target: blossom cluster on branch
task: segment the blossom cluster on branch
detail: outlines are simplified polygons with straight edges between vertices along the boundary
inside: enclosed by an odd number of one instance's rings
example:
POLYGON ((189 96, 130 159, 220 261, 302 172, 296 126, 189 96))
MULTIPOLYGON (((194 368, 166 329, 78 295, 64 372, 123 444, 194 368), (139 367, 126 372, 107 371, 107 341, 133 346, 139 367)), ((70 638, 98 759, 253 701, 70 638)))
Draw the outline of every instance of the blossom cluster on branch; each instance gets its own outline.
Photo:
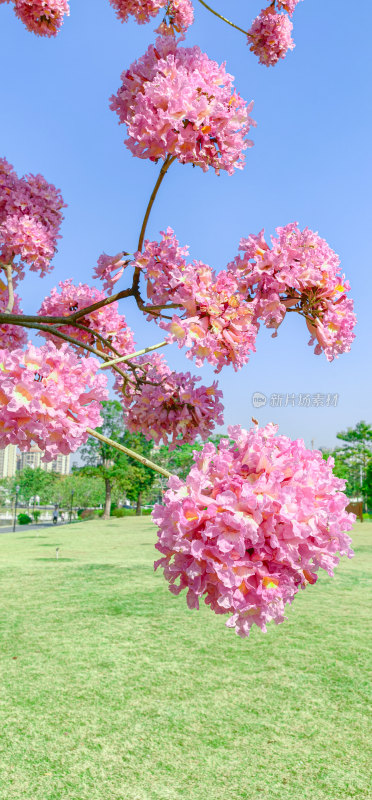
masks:
POLYGON ((244 165, 244 150, 252 145, 252 141, 246 139, 246 134, 255 123, 249 115, 253 104, 246 104, 233 86, 233 77, 221 66, 211 59, 196 46, 192 48, 178 47, 173 37, 158 37, 155 45, 150 45, 146 53, 121 74, 122 83, 116 95, 111 98, 111 107, 118 115, 120 123, 127 125, 128 138, 124 141, 134 156, 155 160, 173 157, 183 164, 190 163, 207 171, 210 166, 218 173, 224 169, 230 174, 244 165))
POLYGON ((121 396, 125 411, 126 425, 131 432, 142 432, 149 440, 153 439, 158 444, 162 440, 173 449, 180 443, 194 443, 199 435, 204 441, 211 435, 216 425, 223 425, 223 407, 220 401, 222 394, 215 381, 211 386, 195 386, 201 379, 193 376, 189 373, 180 373, 172 372, 162 355, 154 354, 150 356, 143 356, 136 360, 136 366, 141 374, 141 381, 138 386, 131 381, 123 382, 123 378, 116 375, 115 388, 121 396))
POLYGON ((276 436, 277 427, 271 424, 261 429, 256 426, 247 432, 236 426, 228 429, 230 439, 222 439, 217 449, 212 443, 207 443, 201 452, 194 451, 194 464, 185 482, 176 477, 170 479, 163 505, 156 506, 152 516, 159 529, 156 547, 163 556, 155 564, 155 568, 162 567, 171 592, 177 595, 186 588, 188 607, 197 608, 202 597, 216 614, 230 614, 226 626, 233 627, 241 637, 248 636, 253 623, 265 631, 268 622, 282 623, 286 604, 291 603, 299 589, 316 582, 320 568, 332 576, 340 555, 352 556, 349 536, 344 532, 351 529, 355 517, 344 510, 348 501, 341 490, 346 483, 332 475, 333 460, 324 461, 320 452, 307 450, 301 440, 293 442, 285 436, 276 436))
MULTIPOLYGON (((299 0, 269 0, 269 5, 261 10, 246 33, 251 51, 259 57, 259 62, 268 66, 272 66, 285 57, 288 51, 293 49, 295 45, 291 37, 293 26, 290 19, 299 0)), ((126 23, 131 16, 140 24, 147 23, 161 12, 165 13, 163 19, 156 31, 163 36, 175 38, 177 34, 181 34, 181 38, 185 38, 185 33, 194 21, 194 8, 191 0, 109 0, 119 20, 126 23)), ((29 31, 41 36, 54 36, 59 32, 65 17, 70 13, 68 0, 0 0, 0 3, 13 2, 15 12, 29 31)), ((207 9, 221 19, 244 33, 243 29, 226 19, 207 4, 203 3, 207 9)))
POLYGON ((55 255, 60 226, 63 218, 62 210, 65 206, 60 192, 40 175, 29 175, 19 178, 6 159, 0 159, 0 269, 8 264, 12 264, 13 282, 24 277, 24 269, 27 264, 33 272, 39 272, 42 277, 51 270, 50 262, 55 255))
POLYGON ((145 0, 145 2, 138 0, 109 0, 116 11, 118 19, 126 23, 131 15, 140 24, 146 23, 164 9, 165 17, 158 31, 165 35, 169 34, 173 35, 177 32, 184 33, 194 21, 194 10, 191 0, 145 0))
POLYGON ((68 0, 0 0, 0 2, 13 2, 15 13, 24 24, 29 31, 38 35, 50 37, 56 35, 62 26, 65 17, 70 14, 68 0))
POLYGON ((277 230, 278 237, 272 237, 272 248, 265 242, 262 231, 258 236, 252 235, 240 242, 241 254, 216 275, 209 266, 197 262, 187 263, 188 248, 180 247, 172 229, 161 233, 161 242, 146 241, 142 252, 135 253, 135 265, 142 270, 147 282, 147 294, 154 308, 147 306, 150 319, 154 318, 162 328, 169 332, 170 340, 188 348, 187 356, 194 359, 199 367, 206 358, 219 371, 227 363, 237 369, 247 362, 253 350, 260 323, 274 330, 274 336, 287 313, 296 312, 304 317, 311 336, 310 344, 316 343, 315 354, 324 353, 329 361, 349 350, 354 337, 355 315, 353 311, 353 301, 345 296, 351 287, 339 269, 340 263, 338 256, 318 234, 308 229, 301 231, 295 222, 277 230), (170 319, 168 309, 175 306, 181 308, 181 315, 174 313, 170 319))
POLYGON ((29 450, 33 440, 44 453, 44 461, 51 461, 60 453, 66 454, 74 451, 88 439, 86 430, 88 426, 97 427, 102 420, 100 414, 101 402, 108 398, 107 377, 98 371, 99 361, 93 358, 79 358, 66 343, 59 349, 51 342, 39 348, 29 343, 25 349, 0 350, 0 450, 11 444, 18 445, 21 450, 29 450))
MULTIPOLYGON (((79 316, 77 324, 59 326, 64 333, 75 338, 80 342, 95 346, 104 353, 109 353, 109 348, 115 348, 122 355, 131 353, 135 350, 134 336, 123 315, 118 313, 118 302, 113 302, 85 315, 79 316)), ((55 286, 51 291, 50 295, 44 299, 38 313, 41 316, 69 316, 72 312, 79 311, 101 301, 106 300, 106 294, 96 288, 80 283, 76 287, 73 283, 71 278, 59 283, 60 293, 55 286)), ((52 332, 40 331, 41 335, 53 340, 56 346, 61 346, 61 341, 52 332)))

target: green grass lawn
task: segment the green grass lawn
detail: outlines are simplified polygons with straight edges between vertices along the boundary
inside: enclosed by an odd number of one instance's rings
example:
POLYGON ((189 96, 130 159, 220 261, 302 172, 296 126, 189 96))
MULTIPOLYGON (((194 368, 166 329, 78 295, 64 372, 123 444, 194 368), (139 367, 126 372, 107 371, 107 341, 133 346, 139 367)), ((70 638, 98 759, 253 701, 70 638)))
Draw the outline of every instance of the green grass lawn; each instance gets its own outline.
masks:
POLYGON ((368 627, 371 613, 372 523, 357 524, 354 531, 355 559, 340 564, 333 581, 324 572, 317 584, 298 595, 283 626, 271 625, 266 636, 255 628, 248 640, 242 640, 205 606, 198 612, 188 610, 184 596, 172 597, 161 573, 153 574, 155 529, 149 519, 133 518, 36 531, 0 535, 1 622, 0 751, 0 800, 300 800, 338 800, 371 798, 368 771, 368 627), (61 549, 58 562, 55 557, 56 545, 61 549))

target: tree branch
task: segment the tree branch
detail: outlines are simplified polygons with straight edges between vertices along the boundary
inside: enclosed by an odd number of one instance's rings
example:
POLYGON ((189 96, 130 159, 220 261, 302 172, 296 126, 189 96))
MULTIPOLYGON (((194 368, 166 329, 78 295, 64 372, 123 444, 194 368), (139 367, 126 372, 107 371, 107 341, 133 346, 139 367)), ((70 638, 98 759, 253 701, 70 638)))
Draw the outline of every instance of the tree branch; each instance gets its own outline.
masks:
MULTIPOLYGON (((137 249, 141 251, 142 249, 145 235, 148 221, 153 205, 162 182, 169 168, 176 158, 176 156, 167 155, 167 156, 162 166, 157 180, 148 203, 140 232, 137 249)), ((140 269, 137 266, 134 272, 132 290, 138 304, 142 303, 139 292, 140 269)))
POLYGON ((129 361, 135 357, 142 355, 160 348, 165 346, 169 343, 166 341, 157 344, 143 349, 135 352, 131 354, 114 359, 111 360, 100 366, 100 369, 104 369, 118 363, 122 362, 129 361))
POLYGON ((243 29, 232 22, 217 12, 213 9, 203 0, 199 0, 200 3, 208 10, 213 14, 223 21, 241 32, 246 35, 248 35, 248 32, 243 29))
POLYGON ((145 457, 126 447, 110 439, 90 428, 86 428, 87 432, 92 436, 99 440, 120 451, 133 458, 149 468, 168 478, 172 477, 172 473, 156 464, 145 457))

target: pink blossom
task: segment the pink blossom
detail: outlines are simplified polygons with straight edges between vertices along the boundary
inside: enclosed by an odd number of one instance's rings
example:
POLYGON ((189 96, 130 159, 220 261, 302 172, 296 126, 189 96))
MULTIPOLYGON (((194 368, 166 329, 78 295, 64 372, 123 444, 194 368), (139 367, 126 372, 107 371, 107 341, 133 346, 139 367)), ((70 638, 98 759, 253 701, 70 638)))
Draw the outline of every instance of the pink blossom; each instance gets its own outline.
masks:
POLYGON ((14 0, 15 13, 25 25, 29 31, 42 36, 55 36, 60 29, 63 23, 65 15, 70 15, 68 0, 14 0))
MULTIPOLYGON (((88 331, 79 329, 72 325, 63 326, 62 332, 107 353, 111 353, 108 345, 93 334, 97 333, 106 340, 122 355, 131 354, 135 348, 132 330, 128 327, 124 315, 118 314, 118 302, 113 302, 77 319, 78 323, 89 329, 88 331)), ((72 282, 72 278, 59 283, 60 293, 56 287, 52 289, 50 296, 45 298, 38 313, 42 316, 67 316, 74 312, 94 304, 106 298, 105 293, 94 287, 79 283, 76 287, 72 282)), ((40 334, 54 341, 58 348, 61 341, 51 333, 40 332, 40 334)))
POLYGON ((281 623, 284 619, 285 604, 292 602, 299 589, 315 583, 320 567, 332 576, 341 555, 352 556, 351 540, 345 532, 352 528, 355 517, 344 510, 349 500, 341 491, 346 483, 332 474, 333 459, 324 462, 321 452, 307 450, 302 440, 292 441, 285 436, 276 436, 277 426, 271 425, 246 431, 237 426, 229 428, 230 441, 224 438, 217 448, 208 442, 201 452, 194 452, 194 465, 185 482, 174 476, 170 480, 163 505, 156 505, 152 517, 159 528, 157 548, 163 557, 155 563, 155 568, 162 567, 171 592, 176 595, 186 588, 189 608, 198 608, 201 596, 216 614, 230 614, 227 627, 234 627, 241 637, 247 636, 253 623, 265 631, 267 622, 281 623))
POLYGON ((145 0, 145 2, 138 0, 109 0, 116 11, 118 18, 122 21, 126 23, 130 15, 134 16, 137 22, 141 24, 149 22, 151 18, 155 17, 162 8, 164 10, 169 19, 169 27, 165 21, 161 28, 162 34, 165 27, 173 33, 173 29, 179 32, 184 32, 192 24, 194 15, 191 0, 145 0))
POLYGON ((292 16, 297 5, 300 0, 276 0, 276 3, 279 10, 284 9, 282 10, 287 11, 290 16, 292 16))
POLYGON ((345 295, 350 291, 350 285, 340 270, 340 261, 338 256, 318 234, 307 228, 301 231, 296 222, 277 228, 278 237, 272 237, 272 248, 265 242, 262 230, 258 236, 252 235, 240 242, 241 255, 227 267, 241 274, 240 292, 255 296, 258 317, 269 327, 277 329, 287 312, 294 311, 305 317, 311 335, 310 344, 316 342, 315 353, 324 351, 329 362, 342 352, 348 352, 355 336, 353 332, 356 322, 352 300, 345 295))
MULTIPOLYGON (((27 336, 26 332, 22 326, 18 325, 4 324, 0 324, 0 348, 12 350, 24 346, 27 341, 27 336)), ((5 286, 1 286, 2 282, 0 279, 0 313, 4 313, 8 303, 8 292, 5 286)), ((14 305, 12 310, 12 314, 22 314, 18 296, 15 293, 14 300, 14 305)))
POLYGON ((164 8, 167 4, 168 0, 110 0, 111 4, 116 11, 117 17, 123 22, 127 22, 130 15, 134 16, 136 20, 139 24, 143 24, 149 22, 151 18, 156 16, 160 10, 164 8))
POLYGON ((133 432, 142 432, 149 440, 153 438, 158 445, 161 439, 166 443, 170 440, 170 447, 174 448, 180 443, 193 443, 198 435, 205 439, 212 433, 215 426, 223 423, 223 407, 220 401, 222 394, 215 381, 211 386, 195 386, 201 380, 188 373, 180 373, 172 372, 162 355, 155 354, 135 359, 139 368, 137 373, 145 383, 140 383, 136 386, 131 382, 127 382, 123 391, 123 380, 117 376, 115 387, 122 394, 125 411, 125 418, 128 429, 133 432))
POLYGON ((50 263, 56 252, 56 244, 59 237, 59 230, 63 217, 62 210, 65 205, 59 191, 52 184, 48 184, 42 175, 28 175, 19 179, 10 164, 4 159, 0 159, 0 262, 13 264, 15 280, 23 277, 25 264, 29 265, 31 270, 40 272, 41 278, 52 269, 50 263))
MULTIPOLYGON (((161 24, 156 30, 160 35, 175 35, 175 32, 184 33, 192 24, 194 20, 194 10, 191 0, 171 0, 167 6, 167 16, 169 21, 168 23, 166 17, 161 24)), ((184 36, 180 38, 185 38, 184 36)))
MULTIPOLYGON (((216 373, 229 363, 237 370, 248 361, 250 353, 255 351, 255 341, 258 330, 255 300, 246 301, 246 292, 240 292, 240 274, 234 269, 221 271, 217 276, 210 267, 199 262, 186 263, 187 248, 181 248, 172 230, 168 228, 167 232, 162 232, 162 243, 146 241, 143 252, 135 254, 135 265, 140 267, 147 280, 147 293, 154 305, 164 305, 171 303, 179 306, 182 311, 181 315, 174 314, 170 322, 159 310, 154 317, 162 329, 169 331, 171 341, 178 341, 179 347, 188 346, 187 358, 195 358, 196 366, 201 366, 205 359, 216 366, 216 373)), ((151 312, 149 318, 154 318, 151 312)))
POLYGON ((128 262, 125 258, 126 254, 124 253, 120 253, 115 256, 110 256, 104 253, 99 258, 93 273, 93 278, 103 280, 103 288, 108 291, 112 291, 114 284, 122 277, 125 267, 128 262))
POLYGON ((206 172, 210 166, 218 173, 222 168, 232 175, 236 168, 242 168, 244 163, 243 151, 253 143, 244 138, 254 123, 249 114, 253 104, 247 105, 233 87, 233 77, 197 47, 189 48, 177 47, 173 37, 157 38, 156 47, 151 45, 143 56, 121 75, 122 84, 117 94, 111 98, 111 108, 117 112, 121 124, 127 125, 129 137, 125 142, 134 155, 154 161, 172 155, 182 163, 191 163, 199 166, 206 172))
POLYGON ((289 18, 284 14, 278 14, 270 8, 262 10, 253 22, 248 34, 248 43, 252 52, 259 57, 259 62, 269 67, 274 65, 281 59, 285 57, 288 50, 293 50, 295 45, 291 37, 293 26, 289 18))
POLYGON ((0 394, 0 447, 4 448, 9 444, 18 445, 21 450, 28 450, 33 441, 45 452, 44 461, 54 460, 58 453, 67 454, 76 450, 89 437, 85 430, 88 426, 94 428, 101 423, 100 402, 109 397, 106 387, 107 377, 98 371, 99 361, 93 358, 79 358, 66 343, 59 349, 49 342, 40 349, 29 343, 26 349, 0 350, 0 368, 2 375, 0 394))

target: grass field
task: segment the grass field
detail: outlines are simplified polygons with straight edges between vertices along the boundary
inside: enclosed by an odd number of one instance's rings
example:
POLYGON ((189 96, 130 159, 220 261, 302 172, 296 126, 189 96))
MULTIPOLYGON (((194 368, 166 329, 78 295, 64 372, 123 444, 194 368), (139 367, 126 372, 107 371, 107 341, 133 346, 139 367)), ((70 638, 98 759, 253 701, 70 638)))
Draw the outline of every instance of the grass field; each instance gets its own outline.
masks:
POLYGON ((1 626, 0 749, 0 800, 262 800, 342 800, 371 798, 368 767, 368 630, 371 612, 372 523, 357 524, 354 532, 355 558, 340 565, 333 581, 323 574, 317 585, 298 595, 285 624, 271 627, 265 636, 256 628, 248 640, 242 640, 205 606, 200 612, 188 611, 184 597, 172 597, 160 572, 153 574, 155 529, 149 520, 132 518, 42 530, 0 535, 1 626), (56 545, 60 550, 58 562, 55 556, 56 545))

